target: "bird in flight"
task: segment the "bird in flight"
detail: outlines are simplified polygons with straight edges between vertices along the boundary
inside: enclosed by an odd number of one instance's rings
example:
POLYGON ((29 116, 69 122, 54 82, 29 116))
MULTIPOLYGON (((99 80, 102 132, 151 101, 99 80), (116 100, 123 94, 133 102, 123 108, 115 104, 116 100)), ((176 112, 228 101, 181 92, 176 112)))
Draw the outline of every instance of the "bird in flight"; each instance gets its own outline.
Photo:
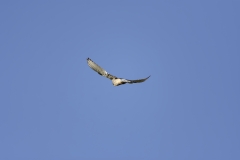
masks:
POLYGON ((122 78, 119 78, 110 74, 105 70, 98 65, 89 58, 87 58, 87 62, 90 68, 91 68, 95 71, 100 75, 105 77, 111 80, 112 80, 112 82, 114 86, 118 86, 126 83, 132 84, 133 83, 139 83, 143 82, 149 78, 151 76, 146 77, 148 78, 134 80, 130 80, 122 78))

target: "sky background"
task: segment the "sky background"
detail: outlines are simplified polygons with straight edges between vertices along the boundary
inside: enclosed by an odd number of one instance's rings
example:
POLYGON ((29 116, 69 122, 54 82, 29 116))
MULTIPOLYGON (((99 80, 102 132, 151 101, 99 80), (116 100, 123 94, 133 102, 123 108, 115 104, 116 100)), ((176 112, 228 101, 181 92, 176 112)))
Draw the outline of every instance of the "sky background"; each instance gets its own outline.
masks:
POLYGON ((0 153, 0 160, 24 160, 29 159, 44 160, 135 160, 240 160, 240 155, 240 29, 240 2, 228 0, 182 1, 149 1, 126 0, 112 1, 91 1, 20 1, 0 1, 0 153), (139 84, 130 84, 114 87, 110 80, 100 76, 88 67, 86 59, 89 57, 112 74, 127 79, 136 79, 151 76, 146 82, 139 84))

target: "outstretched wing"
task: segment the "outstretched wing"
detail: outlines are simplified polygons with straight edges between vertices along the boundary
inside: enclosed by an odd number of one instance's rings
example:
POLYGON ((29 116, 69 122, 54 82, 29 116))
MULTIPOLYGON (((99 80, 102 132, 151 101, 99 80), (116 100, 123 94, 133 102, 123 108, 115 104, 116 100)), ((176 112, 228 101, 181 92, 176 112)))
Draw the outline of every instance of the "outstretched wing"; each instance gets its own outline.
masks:
POLYGON ((112 79, 116 79, 117 77, 112 75, 108 73, 107 72, 107 71, 102 68, 94 62, 89 58, 87 58, 87 62, 90 68, 91 68, 99 74, 103 76, 112 80, 112 79))
POLYGON ((130 83, 130 84, 135 83, 140 83, 145 81, 151 76, 147 76, 149 77, 143 79, 131 80, 123 79, 123 82, 130 83))

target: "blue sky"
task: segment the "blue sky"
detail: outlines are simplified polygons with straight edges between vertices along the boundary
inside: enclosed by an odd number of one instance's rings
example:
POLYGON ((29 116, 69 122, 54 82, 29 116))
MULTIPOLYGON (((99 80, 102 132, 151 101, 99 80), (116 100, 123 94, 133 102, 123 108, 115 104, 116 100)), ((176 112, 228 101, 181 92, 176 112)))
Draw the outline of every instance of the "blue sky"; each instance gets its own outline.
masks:
POLYGON ((240 160, 240 120, 239 116, 240 110, 240 40, 239 1, 233 1, 126 1, 101 1, 0 1, 0 44, 0 100, 0 159, 11 160, 41 159, 50 160, 74 160, 78 159, 91 160, 112 160, 133 159, 156 160, 162 159, 173 160, 227 160, 240 160), (110 80, 100 76, 88 67, 86 60, 89 57, 113 75, 129 79, 136 79, 151 76, 147 81, 141 84, 128 84, 117 87, 113 86, 110 80))

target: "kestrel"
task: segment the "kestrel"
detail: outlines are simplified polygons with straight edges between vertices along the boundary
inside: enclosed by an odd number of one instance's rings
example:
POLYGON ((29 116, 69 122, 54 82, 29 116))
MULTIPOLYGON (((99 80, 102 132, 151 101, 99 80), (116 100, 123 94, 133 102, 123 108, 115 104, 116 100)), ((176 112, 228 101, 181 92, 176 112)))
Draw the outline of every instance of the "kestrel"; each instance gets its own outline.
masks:
POLYGON ((89 58, 87 58, 87 62, 90 68, 91 68, 95 71, 102 76, 103 76, 111 80, 112 80, 112 82, 114 86, 118 86, 126 83, 132 84, 133 83, 139 83, 143 82, 149 78, 150 76, 147 77, 147 78, 135 80, 130 80, 122 78, 119 78, 110 74, 105 70, 98 65, 89 58))

